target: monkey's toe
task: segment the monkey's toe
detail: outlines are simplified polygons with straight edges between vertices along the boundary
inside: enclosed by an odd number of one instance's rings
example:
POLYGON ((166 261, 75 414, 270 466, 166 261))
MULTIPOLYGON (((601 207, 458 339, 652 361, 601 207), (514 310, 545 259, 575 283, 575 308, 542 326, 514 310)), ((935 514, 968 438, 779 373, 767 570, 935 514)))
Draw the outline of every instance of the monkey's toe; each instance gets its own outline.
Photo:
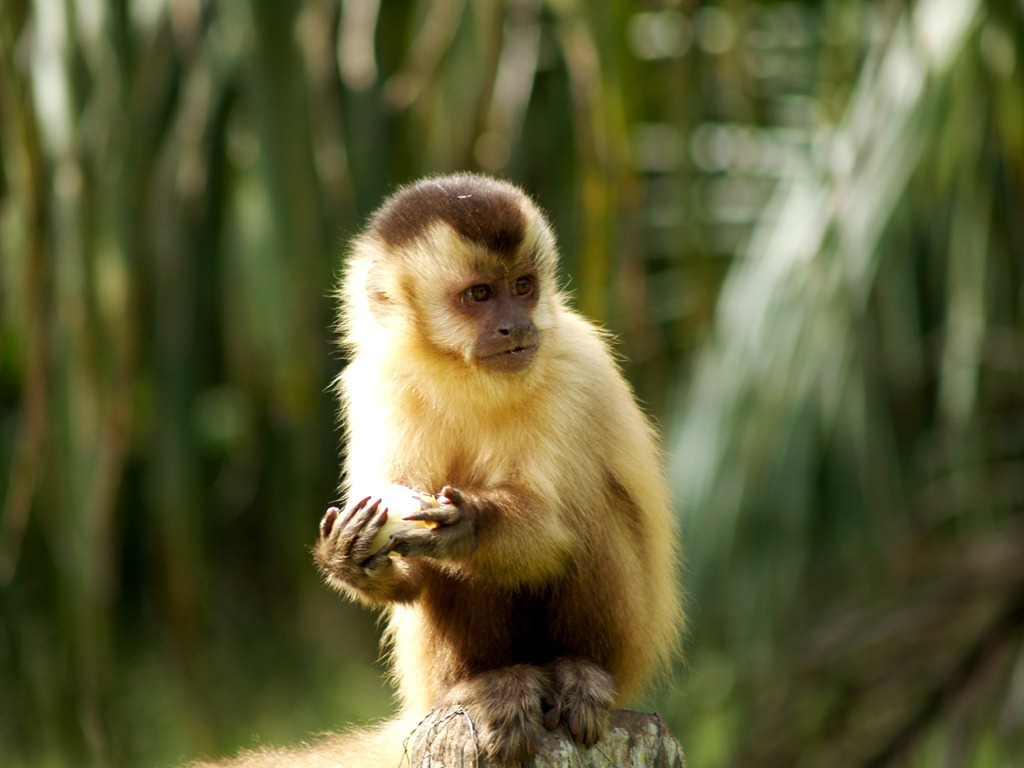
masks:
MULTIPOLYGON (((582 658, 563 657, 550 666, 560 718, 575 741, 589 748, 598 742, 606 730, 616 690, 616 683, 613 675, 594 662, 582 658)), ((545 715, 545 726, 552 713, 548 711, 545 715)))
POLYGON ((531 725, 519 724, 523 727, 505 725, 492 727, 485 726, 481 728, 480 738, 482 748, 488 759, 502 766, 519 766, 536 752, 536 742, 531 725))
POLYGON ((594 746, 604 734, 609 716, 609 710, 599 706, 578 706, 570 709, 566 714, 565 719, 567 728, 574 741, 588 748, 594 746))
POLYGON ((546 698, 542 700, 543 722, 545 728, 550 731, 554 730, 559 726, 562 716, 561 704, 556 697, 550 700, 546 698))

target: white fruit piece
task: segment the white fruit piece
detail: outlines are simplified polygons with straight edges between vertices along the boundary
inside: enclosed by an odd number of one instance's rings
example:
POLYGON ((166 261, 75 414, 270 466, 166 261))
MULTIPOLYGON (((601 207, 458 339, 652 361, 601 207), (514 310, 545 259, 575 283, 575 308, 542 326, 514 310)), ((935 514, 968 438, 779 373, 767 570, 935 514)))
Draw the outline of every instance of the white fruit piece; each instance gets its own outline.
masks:
MULTIPOLYGON (((404 520, 406 516, 416 514, 426 509, 435 508, 440 506, 434 497, 399 484, 391 484, 379 490, 371 496, 371 504, 374 498, 381 498, 379 510, 387 510, 387 519, 370 544, 374 553, 386 545, 391 535, 399 531, 415 528, 433 528, 438 524, 432 521, 404 520)), ((398 556, 398 552, 390 554, 398 556)))

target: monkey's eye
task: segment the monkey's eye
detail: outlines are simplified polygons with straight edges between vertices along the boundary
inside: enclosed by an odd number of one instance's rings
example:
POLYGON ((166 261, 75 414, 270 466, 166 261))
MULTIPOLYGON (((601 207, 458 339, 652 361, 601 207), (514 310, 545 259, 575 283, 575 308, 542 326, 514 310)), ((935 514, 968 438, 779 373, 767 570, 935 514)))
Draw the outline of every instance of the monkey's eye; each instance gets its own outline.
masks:
POLYGON ((533 278, 529 276, 521 276, 513 283, 513 293, 518 296, 525 296, 530 294, 533 289, 533 278))
POLYGON ((485 302, 493 296, 491 288, 486 284, 479 284, 471 287, 465 291, 465 296, 475 302, 485 302))

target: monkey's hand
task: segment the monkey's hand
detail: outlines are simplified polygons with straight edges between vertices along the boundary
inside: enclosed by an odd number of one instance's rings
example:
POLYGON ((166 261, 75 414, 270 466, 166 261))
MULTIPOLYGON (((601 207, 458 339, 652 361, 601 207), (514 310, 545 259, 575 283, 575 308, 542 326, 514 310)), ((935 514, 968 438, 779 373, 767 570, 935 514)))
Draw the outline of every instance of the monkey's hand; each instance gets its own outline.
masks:
POLYGON ((320 536, 314 550, 315 559, 321 571, 330 582, 361 600, 372 603, 383 601, 408 600, 415 597, 415 584, 408 567, 399 566, 388 555, 388 548, 381 549, 374 545, 374 539, 387 520, 387 510, 380 510, 381 498, 365 497, 343 513, 336 507, 329 508, 320 522, 320 536))
POLYGON ((611 707, 615 698, 617 685, 613 675, 595 662, 575 657, 561 657, 548 666, 553 690, 544 699, 544 725, 549 731, 557 728, 560 723, 565 724, 571 737, 577 742, 589 748, 595 744, 606 731, 611 707))
POLYGON ((476 550, 477 519, 478 511, 474 497, 449 486, 445 486, 437 498, 438 505, 404 517, 408 521, 419 521, 429 523, 430 527, 401 530, 393 534, 382 553, 394 552, 406 557, 423 556, 441 559, 465 556, 476 550))

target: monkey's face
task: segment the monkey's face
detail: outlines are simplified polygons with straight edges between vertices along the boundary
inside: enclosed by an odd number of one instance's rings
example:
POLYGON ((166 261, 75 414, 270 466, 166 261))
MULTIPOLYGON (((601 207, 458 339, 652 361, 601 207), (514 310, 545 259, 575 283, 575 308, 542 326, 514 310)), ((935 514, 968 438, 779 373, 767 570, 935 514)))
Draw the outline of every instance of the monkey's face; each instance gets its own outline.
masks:
POLYGON ((472 358, 480 367, 497 372, 516 372, 526 369, 535 358, 540 342, 540 336, 533 317, 538 301, 539 290, 537 276, 528 268, 520 268, 508 274, 494 275, 473 281, 453 298, 454 309, 474 330, 474 340, 472 346, 472 358))
POLYGON ((550 307, 545 294, 545 275, 529 249, 504 254, 496 253, 481 244, 469 242, 443 223, 434 226, 417 241, 414 257, 409 260, 417 266, 404 272, 413 280, 404 293, 406 303, 412 310, 413 323, 429 346, 447 357, 456 356, 469 366, 489 373, 510 374, 527 370, 535 360, 542 343, 543 330, 549 326, 550 307))
POLYGON ((367 233, 356 242, 347 273, 345 332, 350 345, 390 350, 431 376, 464 375, 465 369, 449 365, 455 358, 474 370, 505 377, 534 368, 546 333, 553 327, 562 299, 556 288, 556 248, 552 232, 540 210, 515 186, 487 178, 465 174, 424 180, 391 196, 372 218, 367 233), (377 328, 388 334, 388 341, 375 332, 377 328))

